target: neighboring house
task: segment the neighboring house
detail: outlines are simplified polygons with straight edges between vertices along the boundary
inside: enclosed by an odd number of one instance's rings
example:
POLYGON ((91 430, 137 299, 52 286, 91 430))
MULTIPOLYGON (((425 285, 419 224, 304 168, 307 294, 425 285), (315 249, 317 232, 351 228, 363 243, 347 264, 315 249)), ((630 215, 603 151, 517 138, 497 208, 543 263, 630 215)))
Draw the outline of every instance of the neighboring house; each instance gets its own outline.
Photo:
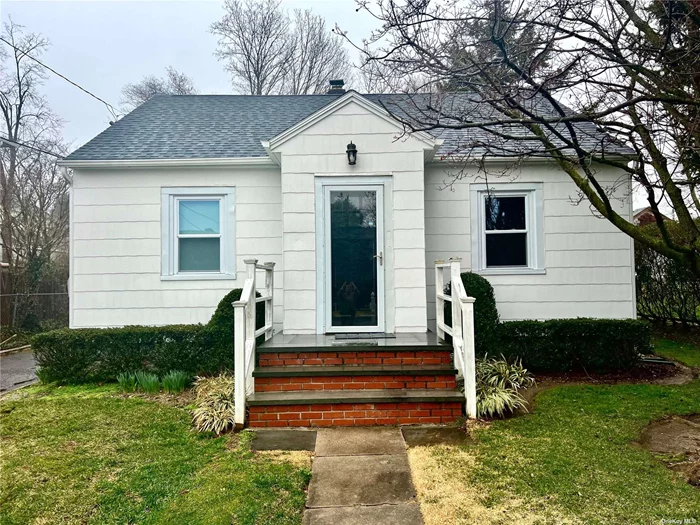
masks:
MULTIPOLYGON (((275 327, 289 334, 320 334, 334 332, 425 332, 435 322, 435 260, 461 256, 462 267, 486 276, 493 285, 502 320, 585 317, 635 318, 633 243, 606 220, 596 218, 586 205, 576 205, 577 189, 566 174, 545 158, 526 160, 508 176, 489 175, 488 188, 476 165, 461 163, 450 154, 473 138, 467 130, 402 135, 403 127, 381 107, 388 103, 408 111, 415 100, 399 95, 362 95, 352 91, 342 94, 295 96, 155 96, 60 162, 72 169, 70 258, 70 327, 206 323, 226 291, 243 286, 246 259, 275 262, 275 327), (349 163, 348 144, 357 147, 356 163, 349 163), (449 189, 442 186, 460 174, 449 189)), ((630 186, 617 184, 623 172, 599 165, 596 176, 602 185, 619 188, 611 201, 623 216, 631 219, 630 186)), ((506 161, 491 156, 485 163, 495 174, 506 161)), ((456 104, 468 104, 466 95, 447 95, 456 104)), ((600 142, 601 135, 593 129, 589 139, 600 142)))
MULTIPOLYGON (((657 223, 651 207, 642 207, 644 208, 635 209, 633 212, 633 221, 636 225, 640 225, 642 226, 650 224, 657 223)), ((663 219, 664 221, 673 220, 662 214, 663 219)))

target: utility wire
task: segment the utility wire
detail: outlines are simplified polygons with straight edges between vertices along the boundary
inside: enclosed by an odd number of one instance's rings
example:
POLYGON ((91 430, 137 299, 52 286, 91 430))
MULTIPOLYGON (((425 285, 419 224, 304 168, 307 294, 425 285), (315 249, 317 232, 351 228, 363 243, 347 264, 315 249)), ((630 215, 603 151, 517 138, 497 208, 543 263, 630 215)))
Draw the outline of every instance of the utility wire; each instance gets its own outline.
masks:
POLYGON ((56 153, 45 150, 26 144, 20 142, 14 141, 6 137, 0 136, 0 142, 9 143, 13 144, 13 145, 22 147, 26 148, 45 154, 52 156, 59 159, 63 159, 65 157, 56 153))
POLYGON ((112 116, 116 121, 118 118, 118 114, 115 108, 110 104, 101 98, 55 70, 49 66, 43 63, 39 60, 30 55, 25 51, 19 48, 1 36, 0 40, 22 54, 40 65, 71 84, 92 97, 101 102, 105 105, 112 116))

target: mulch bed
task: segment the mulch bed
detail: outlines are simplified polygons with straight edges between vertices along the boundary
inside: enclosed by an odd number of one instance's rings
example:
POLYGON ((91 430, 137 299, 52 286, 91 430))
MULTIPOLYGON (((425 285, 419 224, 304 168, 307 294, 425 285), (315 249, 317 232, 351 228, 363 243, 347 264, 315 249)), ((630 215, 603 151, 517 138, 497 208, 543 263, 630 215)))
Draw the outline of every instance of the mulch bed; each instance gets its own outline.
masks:
POLYGON ((570 383, 610 384, 629 383, 655 383, 665 379, 671 378, 683 373, 684 367, 674 365, 651 363, 640 363, 633 368, 628 370, 604 374, 594 373, 590 374, 583 371, 560 373, 535 374, 538 383, 552 385, 570 383))

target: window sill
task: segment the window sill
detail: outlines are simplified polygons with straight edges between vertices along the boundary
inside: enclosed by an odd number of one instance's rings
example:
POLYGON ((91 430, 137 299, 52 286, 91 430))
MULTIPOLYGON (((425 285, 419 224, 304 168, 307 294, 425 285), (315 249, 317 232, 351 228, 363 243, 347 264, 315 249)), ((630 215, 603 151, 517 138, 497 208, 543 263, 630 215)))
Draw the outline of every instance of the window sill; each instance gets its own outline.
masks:
POLYGON ((161 281, 194 281, 217 280, 236 280, 236 274, 192 274, 161 275, 161 281))
POLYGON ((497 269, 493 268, 489 269, 475 270, 474 273, 484 276, 513 275, 546 275, 546 269, 520 268, 499 268, 497 269))

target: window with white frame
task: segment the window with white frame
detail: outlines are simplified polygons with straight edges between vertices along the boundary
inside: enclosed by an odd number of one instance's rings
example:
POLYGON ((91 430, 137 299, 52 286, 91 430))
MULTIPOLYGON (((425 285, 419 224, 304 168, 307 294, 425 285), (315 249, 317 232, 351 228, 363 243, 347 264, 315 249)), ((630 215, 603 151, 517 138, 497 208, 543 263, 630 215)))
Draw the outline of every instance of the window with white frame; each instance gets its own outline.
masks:
POLYGON ((235 278, 234 188, 162 188, 162 275, 164 279, 206 279, 235 278))
POLYGON ((502 184, 502 188, 488 188, 484 185, 472 185, 472 268, 482 273, 504 274, 509 273, 540 273, 544 271, 543 235, 542 226, 542 184, 502 184))

